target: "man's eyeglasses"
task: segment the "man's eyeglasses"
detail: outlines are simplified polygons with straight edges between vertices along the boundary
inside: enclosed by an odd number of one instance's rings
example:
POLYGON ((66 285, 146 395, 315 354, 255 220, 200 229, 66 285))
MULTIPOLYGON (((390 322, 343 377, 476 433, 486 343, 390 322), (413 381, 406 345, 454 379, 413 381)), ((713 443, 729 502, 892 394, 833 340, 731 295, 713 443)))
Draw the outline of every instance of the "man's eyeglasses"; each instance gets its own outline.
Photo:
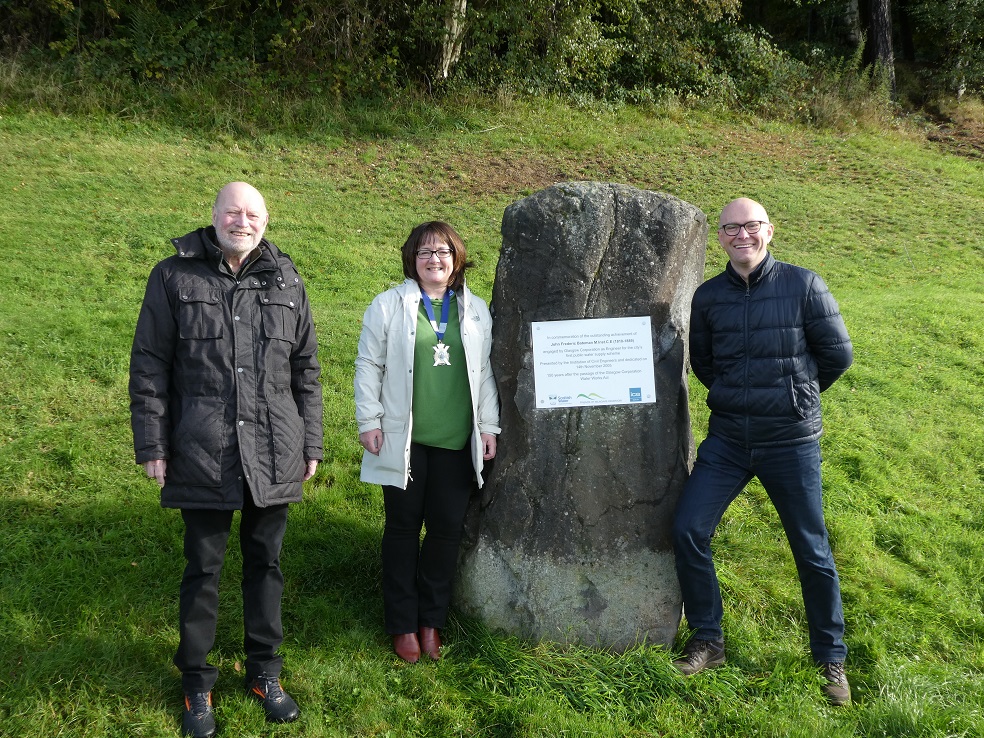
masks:
POLYGON ((753 220, 743 224, 733 223, 724 224, 718 229, 724 231, 727 236, 736 236, 743 227, 749 235, 757 234, 764 225, 769 225, 768 221, 753 220))
POLYGON ((448 258, 453 254, 453 250, 449 248, 440 248, 435 250, 427 249, 419 249, 416 253, 416 258, 424 260, 428 260, 435 254, 440 258, 448 258))

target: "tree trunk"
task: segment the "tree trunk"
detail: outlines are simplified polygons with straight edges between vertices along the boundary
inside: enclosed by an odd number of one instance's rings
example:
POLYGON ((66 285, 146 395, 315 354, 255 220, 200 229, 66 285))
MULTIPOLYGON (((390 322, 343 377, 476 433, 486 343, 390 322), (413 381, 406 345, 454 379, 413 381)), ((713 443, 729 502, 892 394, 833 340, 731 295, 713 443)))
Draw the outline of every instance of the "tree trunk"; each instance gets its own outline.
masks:
POLYGON ((847 41, 855 47, 862 42, 863 33, 861 25, 858 0, 848 0, 844 6, 843 21, 844 25, 847 30, 847 41))
POLYGON ((891 15, 891 0, 871 0, 871 30, 875 49, 876 67, 889 83, 892 100, 896 100, 896 86, 891 15))
POLYGON ((467 6, 467 0, 451 0, 451 7, 445 22, 445 33, 438 70, 440 79, 445 79, 449 76, 451 67, 460 59, 467 6))

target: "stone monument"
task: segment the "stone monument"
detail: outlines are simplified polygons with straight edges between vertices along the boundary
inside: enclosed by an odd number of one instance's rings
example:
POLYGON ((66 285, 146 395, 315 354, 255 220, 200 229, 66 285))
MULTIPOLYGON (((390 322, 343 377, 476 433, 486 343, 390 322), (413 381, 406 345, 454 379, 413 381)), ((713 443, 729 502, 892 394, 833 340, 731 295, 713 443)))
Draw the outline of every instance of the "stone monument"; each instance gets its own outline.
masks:
POLYGON ((456 588, 456 606, 495 629, 528 638, 622 650, 638 643, 671 644, 680 623, 681 605, 670 538, 673 511, 692 464, 694 452, 688 408, 686 340, 691 296, 702 279, 708 231, 707 217, 696 207, 669 195, 609 183, 575 182, 551 186, 506 208, 502 224, 503 241, 491 300, 494 319, 492 362, 500 394, 502 435, 482 493, 469 511, 456 588), (531 323, 543 321, 650 316, 655 374, 655 402, 592 407, 537 408, 535 399, 531 323))

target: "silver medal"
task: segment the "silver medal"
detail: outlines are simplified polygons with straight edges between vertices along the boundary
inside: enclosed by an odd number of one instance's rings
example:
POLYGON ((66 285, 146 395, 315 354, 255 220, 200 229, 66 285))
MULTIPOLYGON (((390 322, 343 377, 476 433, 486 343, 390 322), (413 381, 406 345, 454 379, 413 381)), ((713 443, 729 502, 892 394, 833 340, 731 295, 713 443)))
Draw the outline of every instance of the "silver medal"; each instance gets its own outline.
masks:
POLYGON ((450 362, 449 347, 439 341, 434 347, 434 366, 438 366, 445 365, 450 366, 450 362))

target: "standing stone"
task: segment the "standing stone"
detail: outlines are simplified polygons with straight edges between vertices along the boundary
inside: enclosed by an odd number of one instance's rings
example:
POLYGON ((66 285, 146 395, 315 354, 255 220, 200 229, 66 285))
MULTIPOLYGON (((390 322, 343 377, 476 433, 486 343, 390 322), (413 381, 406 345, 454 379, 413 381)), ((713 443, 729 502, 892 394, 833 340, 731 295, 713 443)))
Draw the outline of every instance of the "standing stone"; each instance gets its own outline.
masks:
POLYGON ((691 296, 702 279, 708 229, 706 216, 696 207, 668 195, 609 183, 578 182, 555 185, 507 207, 502 222, 503 241, 493 292, 494 328, 492 362, 500 393, 502 430, 496 457, 479 501, 470 508, 457 585, 457 607, 496 629, 529 638, 623 650, 637 643, 671 644, 679 627, 681 607, 670 536, 673 513, 694 455, 688 407, 686 340, 691 296), (535 402, 531 322, 640 316, 651 317, 657 401, 652 404, 538 409, 535 402))

